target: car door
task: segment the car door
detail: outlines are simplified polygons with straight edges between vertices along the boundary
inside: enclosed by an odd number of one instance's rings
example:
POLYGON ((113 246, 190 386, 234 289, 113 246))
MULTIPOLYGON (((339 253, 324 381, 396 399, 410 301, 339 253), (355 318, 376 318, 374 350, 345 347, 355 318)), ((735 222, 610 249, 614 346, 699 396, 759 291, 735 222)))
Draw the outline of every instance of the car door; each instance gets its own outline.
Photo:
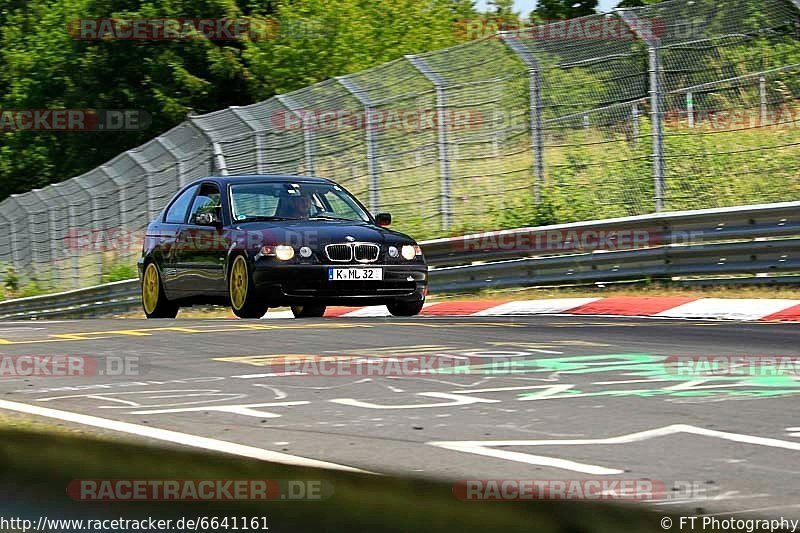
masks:
POLYGON ((185 220, 189 208, 200 186, 192 186, 177 195, 168 206, 162 219, 153 225, 153 233, 152 238, 156 239, 154 256, 160 268, 165 290, 170 297, 181 297, 180 270, 177 263, 176 248, 178 234, 185 220))
POLYGON ((182 274, 180 284, 186 296, 216 295, 224 293, 226 289, 224 267, 227 248, 223 231, 220 187, 215 182, 206 182, 201 185, 198 193, 194 199, 185 224, 181 226, 177 239, 176 254, 178 266, 182 274), (211 214, 217 222, 213 225, 198 223, 197 216, 202 214, 211 214))

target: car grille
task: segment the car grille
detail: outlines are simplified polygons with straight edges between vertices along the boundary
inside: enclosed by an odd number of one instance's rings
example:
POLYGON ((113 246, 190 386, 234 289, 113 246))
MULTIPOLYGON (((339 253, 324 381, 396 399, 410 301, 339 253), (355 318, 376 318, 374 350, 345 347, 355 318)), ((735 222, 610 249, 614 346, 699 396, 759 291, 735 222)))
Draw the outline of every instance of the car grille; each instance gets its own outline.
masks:
POLYGON ((326 254, 331 261, 338 262, 350 262, 353 257, 353 250, 351 244, 330 244, 325 247, 326 254))
POLYGON ((355 260, 359 262, 375 262, 378 258, 380 249, 378 245, 372 244, 363 244, 359 243, 353 245, 355 260))
POLYGON ((345 244, 329 244, 325 248, 328 259, 333 262, 350 262, 354 260, 360 263, 371 263, 378 260, 380 253, 380 249, 379 245, 372 243, 349 243, 345 244))

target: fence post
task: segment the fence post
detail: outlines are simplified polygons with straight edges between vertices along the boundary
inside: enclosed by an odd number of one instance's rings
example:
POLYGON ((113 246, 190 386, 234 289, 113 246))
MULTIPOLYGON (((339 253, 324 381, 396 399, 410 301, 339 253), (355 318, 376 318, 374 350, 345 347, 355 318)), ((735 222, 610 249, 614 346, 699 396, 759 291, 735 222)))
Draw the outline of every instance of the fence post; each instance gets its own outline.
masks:
POLYGON ((228 174, 227 166, 223 150, 221 144, 218 142, 213 142, 212 144, 215 164, 215 167, 221 176, 227 176, 228 174))
POLYGON ((693 94, 690 90, 686 94, 687 119, 689 128, 694 128, 694 111, 693 94))
POLYGON ((652 172, 654 184, 654 204, 656 213, 662 211, 664 207, 666 191, 663 140, 663 112, 662 108, 663 92, 661 85, 661 70, 660 61, 659 38, 656 34, 649 30, 650 24, 644 24, 638 17, 633 8, 616 10, 621 19, 637 37, 641 39, 647 44, 648 52, 649 93, 651 109, 652 145, 652 172))
POLYGON ((346 90, 356 98, 363 107, 366 115, 365 136, 367 155, 367 164, 369 179, 369 208, 372 213, 377 213, 380 205, 379 198, 379 176, 377 143, 375 135, 375 111, 370 99, 357 85, 354 81, 344 76, 340 76, 335 78, 346 90))
MULTIPOLYGON (((23 267, 18 238, 19 234, 17 228, 16 219, 9 214, 5 213, 0 213, 0 215, 8 221, 10 229, 9 238, 9 251, 11 265, 17 273, 18 275, 22 273, 23 267)), ((2 205, 6 206, 10 202, 10 198, 2 202, 2 205)), ((18 204, 15 199, 14 203, 18 204)))
POLYGON ((662 118, 662 94, 660 80, 660 55, 658 46, 655 42, 649 46, 650 82, 651 118, 653 132, 652 143, 653 173, 655 196, 655 211, 659 212, 664 209, 665 191, 665 183, 662 118))
POLYGON ((259 134, 260 131, 253 125, 257 122, 252 116, 246 108, 232 106, 228 108, 232 114, 236 116, 243 124, 249 128, 253 137, 256 153, 256 170, 257 174, 264 174, 263 147, 261 136, 259 134))
MULTIPOLYGON (((55 248, 56 248, 57 238, 55 231, 56 227, 55 216, 55 212, 50 207, 47 201, 42 194, 41 189, 33 189, 31 192, 47 210, 48 238, 50 242, 50 246, 46 255, 47 263, 51 269, 52 278, 50 279, 51 285, 56 276, 58 276, 60 282, 60 274, 56 274, 56 270, 55 263, 56 259, 53 255, 55 248)), ((31 236, 31 245, 33 245, 33 240, 31 236)), ((32 251, 32 259, 33 257, 33 249, 32 251)), ((36 264, 38 261, 34 261, 36 264)))
POLYGON ((539 64, 535 56, 520 42, 515 33, 501 30, 498 34, 501 40, 521 59, 528 69, 529 79, 531 145, 533 160, 534 182, 534 200, 537 205, 541 200, 541 191, 544 185, 544 148, 542 114, 542 85, 539 64))
POLYGON ((185 176, 186 172, 185 173, 184 163, 180 158, 175 149, 174 142, 162 137, 157 137, 155 140, 163 149, 173 157, 177 168, 178 178, 178 190, 185 185, 187 181, 185 176))
POLYGON ((304 114, 301 112, 303 107, 288 94, 277 95, 275 99, 291 112, 300 120, 303 130, 304 150, 304 154, 306 170, 306 174, 311 175, 315 175, 314 144, 314 134, 313 127, 308 121, 308 113, 304 114))
MULTIPOLYGON (((72 255, 72 275, 73 283, 75 288, 80 288, 80 245, 76 242, 72 255)), ((70 202, 68 205, 68 215, 70 222, 70 227, 77 230, 76 217, 74 205, 70 202)))
POLYGON ((760 110, 760 126, 763 127, 767 124, 767 106, 766 83, 766 79, 763 75, 759 79, 760 110))
POLYGON ((193 112, 190 112, 187 116, 187 122, 197 130, 206 140, 212 151, 211 163, 213 175, 218 173, 222 176, 228 176, 226 159, 220 142, 215 139, 211 132, 205 130, 199 125, 197 123, 195 119, 197 115, 193 112))
POLYGON ((448 123, 446 112, 447 106, 447 96, 445 90, 445 81, 420 57, 407 54, 406 59, 435 86, 436 94, 437 122, 438 153, 440 168, 440 210, 442 217, 442 231, 447 231, 451 225, 452 219, 451 186, 451 175, 448 131, 447 133, 448 123))
MULTIPOLYGON (((91 234, 92 236, 91 243, 96 242, 97 236, 100 235, 100 222, 98 216, 99 211, 97 205, 97 199, 91 192, 90 188, 85 187, 82 182, 84 177, 79 176, 73 179, 77 186, 88 194, 90 202, 90 210, 92 223, 91 234)), ((96 252, 98 272, 98 278, 97 283, 102 283, 103 269, 103 253, 95 251, 96 252)))
POLYGON ((157 211, 155 205, 155 199, 152 194, 154 188, 152 183, 153 169, 149 166, 149 162, 144 159, 138 152, 132 150, 127 152, 130 158, 141 168, 145 171, 145 179, 146 187, 148 220, 152 219, 157 211))
POLYGON ((20 275, 22 270, 21 257, 18 239, 18 234, 15 219, 10 219, 11 235, 11 249, 12 265, 18 275, 20 275))
POLYGON ((634 145, 638 145, 640 133, 640 128, 639 119, 640 115, 638 106, 635 102, 632 106, 632 127, 633 141, 634 145))

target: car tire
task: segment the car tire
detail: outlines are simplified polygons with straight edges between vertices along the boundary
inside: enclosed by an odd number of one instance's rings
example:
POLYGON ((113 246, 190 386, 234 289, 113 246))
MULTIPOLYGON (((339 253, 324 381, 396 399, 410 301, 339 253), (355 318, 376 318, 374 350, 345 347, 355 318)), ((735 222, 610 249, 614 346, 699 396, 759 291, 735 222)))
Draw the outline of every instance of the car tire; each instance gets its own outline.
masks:
POLYGON ((291 306, 292 312, 295 318, 310 318, 321 317, 325 314, 326 306, 324 305, 304 305, 302 306, 291 306))
POLYGON ((424 299, 416 302, 409 302, 399 301, 391 303, 386 306, 389 312, 394 316, 400 316, 405 317, 414 316, 420 313, 424 304, 424 299))
POLYGON ((247 261, 244 255, 236 255, 233 259, 229 270, 228 281, 228 285, 229 297, 233 313, 239 318, 248 319, 255 319, 263 317, 269 307, 264 302, 259 300, 258 296, 247 261))
POLYGON ((174 319, 179 311, 179 305, 168 300, 165 294, 163 284, 155 262, 150 262, 146 264, 142 279, 141 296, 143 309, 147 318, 152 319, 165 318, 174 319))

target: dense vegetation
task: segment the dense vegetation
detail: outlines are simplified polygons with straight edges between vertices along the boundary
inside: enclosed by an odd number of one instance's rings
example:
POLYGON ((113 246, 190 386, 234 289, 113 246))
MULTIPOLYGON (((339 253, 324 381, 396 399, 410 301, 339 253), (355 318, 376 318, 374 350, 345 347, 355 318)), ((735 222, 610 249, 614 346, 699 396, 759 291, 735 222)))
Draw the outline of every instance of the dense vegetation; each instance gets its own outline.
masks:
MULTIPOLYGON (((0 199, 83 173, 183 121, 188 112, 204 113, 229 106, 249 104, 335 76, 350 73, 409 54, 443 48, 466 38, 463 32, 453 31, 461 20, 482 16, 517 18, 512 0, 489 1, 489 13, 479 14, 471 0, 0 0, 0 110, 68 108, 125 109, 145 110, 153 119, 148 128, 129 132, 82 133, 7 131, 0 133, 0 199), (253 41, 211 41, 204 39, 153 42, 75 40, 69 33, 68 24, 78 18, 160 18, 247 17, 277 21, 272 38, 253 41)), ((551 0, 540 8, 547 11, 530 15, 534 18, 563 18, 596 8, 597 0, 578 2, 551 0)))

